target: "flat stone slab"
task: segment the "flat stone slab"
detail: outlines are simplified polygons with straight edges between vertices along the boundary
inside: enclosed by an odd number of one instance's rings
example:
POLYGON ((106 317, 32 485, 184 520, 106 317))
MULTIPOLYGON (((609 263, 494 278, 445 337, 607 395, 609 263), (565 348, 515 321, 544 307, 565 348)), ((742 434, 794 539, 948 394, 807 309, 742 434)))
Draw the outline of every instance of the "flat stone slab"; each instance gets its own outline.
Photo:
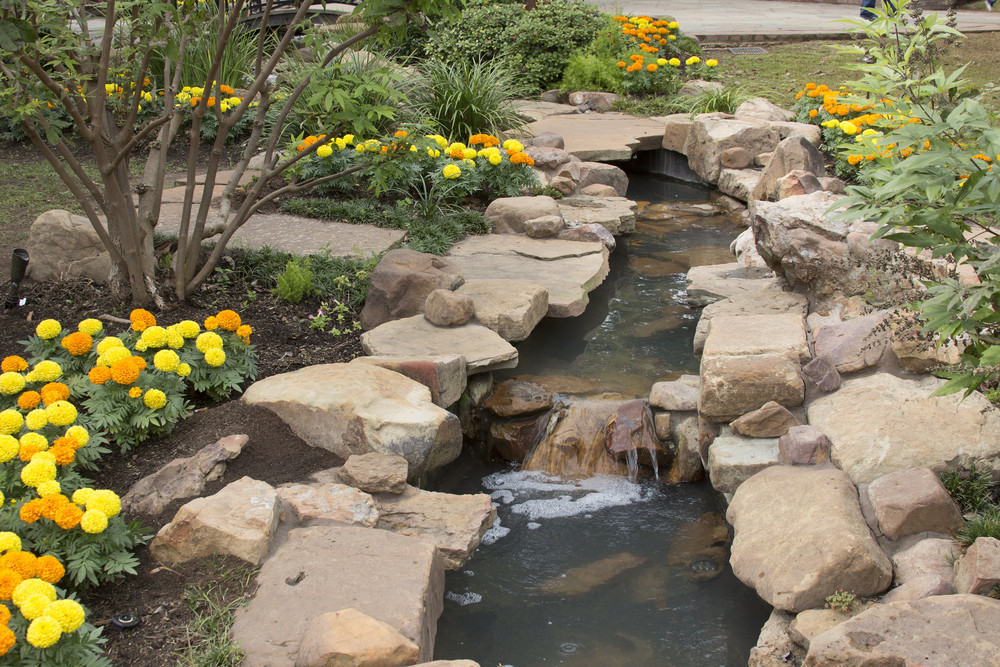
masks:
POLYGON ((479 324, 471 323, 456 327, 437 327, 426 320, 422 314, 411 317, 387 322, 362 335, 361 342, 366 354, 393 357, 407 357, 460 355, 466 358, 466 370, 469 375, 505 368, 517 367, 518 354, 516 349, 492 330, 479 324))
POLYGON ((638 207, 635 202, 623 197, 600 197, 584 195, 572 195, 555 201, 565 222, 569 225, 599 224, 615 235, 630 233, 635 230, 635 224, 638 207))
POLYGON ((549 295, 547 317, 572 317, 583 313, 589 300, 587 294, 602 283, 608 272, 608 252, 603 244, 595 242, 566 241, 554 239, 532 239, 525 237, 506 235, 485 235, 470 237, 452 247, 447 260, 459 268, 466 280, 514 280, 534 283, 546 289, 549 295))
POLYGON ((530 123, 526 128, 534 135, 549 132, 561 135, 565 143, 564 149, 583 161, 611 162, 629 160, 636 151, 661 149, 665 126, 664 122, 651 118, 644 119, 617 112, 549 116, 530 123))
POLYGON ((703 350, 703 357, 769 354, 782 355, 800 361, 806 361, 811 358, 806 338, 804 317, 797 313, 765 314, 720 316, 713 318, 703 350))
POLYGON ((548 291, 538 284, 515 280, 467 280, 457 291, 472 298, 474 305, 476 321, 494 331, 507 341, 516 342, 525 340, 548 311, 548 291))
POLYGON ((713 487, 721 493, 734 493, 742 483, 765 468, 779 464, 778 438, 748 438, 733 433, 727 428, 728 434, 718 436, 711 444, 708 451, 708 471, 713 487))
POLYGON ((763 289, 773 289, 780 290, 783 282, 768 269, 755 267, 746 267, 739 263, 694 266, 688 272, 686 277, 688 302, 695 306, 705 306, 719 300, 750 292, 756 292, 763 289))
POLYGON ((573 105, 531 100, 514 100, 513 105, 518 114, 532 122, 537 121, 553 116, 562 116, 568 114, 576 114, 578 111, 577 107, 573 105))
POLYGON ((765 289, 759 291, 742 293, 710 304, 704 307, 695 330, 694 343, 694 354, 701 354, 713 319, 722 316, 778 314, 794 313, 804 317, 808 310, 808 301, 804 295, 772 289, 765 289))
POLYGON ((292 529, 285 540, 266 561, 257 577, 258 588, 250 604, 237 610, 231 636, 246 654, 244 667, 291 667, 295 665, 300 641, 310 620, 322 614, 352 608, 391 626, 420 647, 420 660, 432 660, 437 620, 443 609, 444 567, 436 548, 427 542, 387 531, 340 524, 327 524, 292 529))

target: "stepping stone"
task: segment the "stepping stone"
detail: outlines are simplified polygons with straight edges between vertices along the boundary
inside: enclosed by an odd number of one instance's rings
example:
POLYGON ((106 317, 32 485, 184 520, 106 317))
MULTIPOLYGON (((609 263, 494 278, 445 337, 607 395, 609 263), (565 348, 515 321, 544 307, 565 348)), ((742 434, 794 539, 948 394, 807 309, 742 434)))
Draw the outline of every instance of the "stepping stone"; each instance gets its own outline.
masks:
POLYGON ((548 291, 543 287, 534 283, 515 280, 467 280, 457 291, 472 298, 475 310, 475 319, 481 324, 488 327, 509 342, 518 342, 526 339, 548 311, 548 291))
POLYGON ((636 218, 638 210, 636 203, 623 197, 601 197, 582 195, 574 195, 555 201, 563 218, 567 225, 576 225, 599 224, 615 235, 630 233, 634 231, 636 218))
POLYGON ((387 322, 362 335, 361 342, 366 354, 391 357, 411 357, 458 355, 464 356, 466 360, 466 370, 469 375, 517 366, 517 350, 497 334, 485 326, 473 323, 457 327, 437 327, 426 320, 422 314, 411 317, 387 322))
POLYGON ((721 493, 733 493, 748 479, 768 467, 779 465, 779 453, 778 440, 774 438, 749 438, 732 433, 730 429, 725 429, 727 433, 716 438, 709 447, 707 467, 713 487, 721 493))
POLYGON ((781 290, 783 281, 775 276, 769 269, 761 267, 746 267, 739 263, 694 266, 689 270, 686 277, 688 302, 694 306, 705 306, 716 301, 746 293, 766 289, 781 290))
POLYGON ((327 524, 292 529, 285 540, 266 561, 257 577, 258 588, 251 602, 237 611, 231 635, 246 654, 244 667, 291 667, 295 664, 305 629, 312 619, 323 614, 353 608, 394 628, 420 647, 420 660, 432 660, 437 620, 443 610, 444 566, 436 547, 424 541, 387 531, 340 524, 327 524))
POLYGON ((564 149, 583 161, 612 162, 630 160, 636 151, 660 149, 662 145, 665 123, 649 118, 637 118, 623 113, 608 112, 603 113, 559 115, 549 116, 530 123, 526 129, 532 136, 545 132, 555 132, 564 138, 564 149))

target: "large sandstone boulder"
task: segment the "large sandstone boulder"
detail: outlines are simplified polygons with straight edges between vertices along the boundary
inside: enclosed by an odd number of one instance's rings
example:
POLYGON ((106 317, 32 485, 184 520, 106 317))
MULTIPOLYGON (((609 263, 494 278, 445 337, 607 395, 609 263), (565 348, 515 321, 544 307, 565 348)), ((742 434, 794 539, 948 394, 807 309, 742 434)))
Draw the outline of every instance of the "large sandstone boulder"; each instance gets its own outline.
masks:
POLYGON ((362 347, 368 354, 392 357, 410 357, 457 355, 465 358, 466 372, 470 375, 505 368, 514 368, 517 364, 517 350, 491 329, 476 323, 470 323, 457 327, 438 327, 430 323, 422 316, 418 315, 385 323, 363 334, 361 338, 362 347))
POLYGON ((870 482, 885 474, 913 467, 926 467, 936 472, 972 466, 989 471, 1000 471, 1000 412, 980 394, 974 393, 962 400, 960 393, 938 397, 930 395, 946 382, 938 378, 903 379, 884 373, 845 380, 838 391, 818 397, 807 406, 809 423, 824 432, 832 443, 831 459, 857 483, 870 482))
POLYGON ((306 626, 295 663, 295 667, 327 667, 334 665, 357 667, 396 667, 416 664, 419 660, 419 647, 388 624, 370 617, 354 609, 350 608, 316 616, 306 626))
POLYGON ((522 196, 495 199, 487 208, 485 216, 493 225, 494 233, 501 234, 524 234, 524 222, 535 218, 551 215, 559 216, 560 212, 555 200, 547 196, 522 196))
POLYGON ((791 313, 800 315, 804 318, 808 310, 808 299, 803 295, 791 292, 785 292, 778 289, 765 289, 751 292, 743 292, 709 304, 703 309, 695 331, 693 347, 696 355, 701 355, 712 321, 715 317, 746 315, 786 314, 791 313))
POLYGON ((367 493, 387 493, 400 494, 407 489, 406 480, 408 476, 408 464, 405 459, 397 455, 373 452, 367 454, 353 455, 347 459, 342 467, 337 470, 338 476, 344 483, 367 493))
POLYGON ((811 143, 802 136, 794 136, 783 140, 779 143, 761 175, 757 193, 758 198, 771 199, 777 199, 779 180, 791 172, 799 170, 811 173, 816 177, 826 177, 824 155, 811 143))
POLYGON ((690 168, 705 181, 713 184, 718 182, 721 169, 720 155, 727 149, 737 146, 744 148, 753 156, 775 150, 781 139, 778 131, 756 120, 745 120, 730 118, 719 118, 708 116, 699 116, 694 119, 682 152, 686 154, 690 168))
POLYGON ((731 561, 734 573, 766 601, 779 609, 796 612, 823 606, 826 597, 840 590, 847 590, 859 596, 875 595, 889 587, 892 577, 892 565, 873 537, 861 512, 856 489, 847 476, 839 470, 783 466, 773 466, 743 482, 737 490, 727 512, 727 518, 735 530, 731 561))
POLYGON ((728 430, 717 437, 709 447, 708 454, 707 468, 713 487, 721 493, 733 493, 747 480, 766 468, 779 464, 779 451, 777 438, 753 438, 743 437, 728 430))
POLYGON ((296 434, 310 445, 332 451, 343 458, 372 451, 398 454, 408 460, 410 479, 417 479, 425 473, 453 461, 461 451, 462 438, 458 418, 432 403, 430 390, 421 384, 392 371, 371 364, 321 364, 270 377, 250 385, 243 397, 244 401, 269 408, 285 421, 296 434))
POLYGON ((112 263, 108 253, 89 219, 56 209, 45 212, 38 216, 31 226, 26 246, 30 259, 27 269, 27 276, 39 282, 57 279, 77 277, 87 278, 99 282, 105 282, 109 279, 112 263))
POLYGON ((368 295, 360 316, 362 327, 369 330, 385 322, 422 313, 428 295, 435 289, 455 290, 464 280, 458 269, 446 260, 440 257, 407 249, 396 249, 385 254, 372 273, 368 295))
POLYGON ((888 315, 885 310, 868 315, 840 322, 829 322, 817 326, 811 331, 816 358, 827 354, 834 364, 838 373, 853 372, 878 365, 888 342, 888 329, 885 325, 888 315))
POLYGON ((366 527, 374 527, 378 521, 378 513, 373 498, 369 494, 348 485, 333 483, 315 483, 313 484, 286 484, 278 487, 276 491, 285 509, 283 520, 293 523, 302 523, 312 520, 325 520, 362 525, 366 527))
POLYGON ((630 233, 634 230, 638 208, 636 203, 622 196, 610 197, 601 197, 578 194, 560 199, 557 204, 561 214, 567 225, 583 225, 598 224, 602 226, 614 235, 630 233))
POLYGON ((911 468, 894 472, 874 480, 868 487, 867 491, 881 531, 888 539, 897 540, 905 536, 928 531, 944 533, 953 533, 963 526, 964 521, 957 505, 934 472, 927 468, 911 468))
POLYGON ((505 340, 511 342, 518 342, 526 339, 545 315, 548 308, 548 291, 543 287, 534 283, 516 280, 495 280, 469 280, 459 289, 459 293, 469 296, 473 302, 476 321, 492 330, 505 340))
POLYGON ((912 602, 898 602, 872 607, 851 619, 816 637, 811 641, 804 667, 840 667, 844 665, 930 665, 975 667, 1000 664, 1000 601, 975 595, 946 595, 929 597, 912 602))
POLYGON ((264 564, 257 578, 257 590, 250 604, 237 610, 231 636, 246 654, 245 667, 291 667, 295 663, 305 631, 304 611, 312 617, 351 608, 388 625, 419 646, 419 660, 432 659, 437 620, 443 608, 444 568, 436 548, 427 542, 386 531, 332 523, 291 529, 284 541, 264 564))
POLYGON ((458 401, 467 386, 467 370, 465 357, 458 354, 449 354, 441 356, 416 356, 412 357, 364 356, 353 359, 350 364, 372 364, 399 373, 428 387, 431 392, 432 401, 437 405, 446 408, 458 401))
POLYGON ((794 117, 794 113, 784 109, 774 104, 765 98, 761 97, 754 97, 743 102, 737 109, 734 114, 736 118, 743 119, 751 119, 767 121, 789 121, 794 117))
POLYGON ((271 539, 277 527, 280 514, 280 507, 275 489, 263 482, 243 477, 211 496, 194 499, 180 508, 172 521, 160 529, 150 546, 151 554, 161 563, 170 566, 200 557, 219 555, 232 555, 254 565, 260 564, 270 549, 271 539))

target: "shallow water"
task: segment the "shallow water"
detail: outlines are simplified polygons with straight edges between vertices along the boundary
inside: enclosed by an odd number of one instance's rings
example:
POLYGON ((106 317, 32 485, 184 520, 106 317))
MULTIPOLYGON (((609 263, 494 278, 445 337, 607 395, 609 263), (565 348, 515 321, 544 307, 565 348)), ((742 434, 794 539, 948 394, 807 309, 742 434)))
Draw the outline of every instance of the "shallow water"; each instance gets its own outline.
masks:
MULTIPOLYGON (((630 482, 623 477, 601 476, 580 480, 567 480, 507 468, 500 471, 466 451, 458 461, 434 474, 430 488, 453 493, 489 493, 498 507, 498 521, 462 571, 447 573, 445 610, 438 623, 435 659, 474 659, 484 667, 554 665, 601 667, 724 667, 744 664, 771 609, 734 577, 728 565, 728 534, 721 520, 725 508, 721 497, 706 483, 670 486, 654 481, 630 482)), ((677 214, 654 203, 705 202, 710 192, 652 176, 631 176, 630 199, 654 202, 639 219, 635 235, 620 238, 607 281, 592 293, 587 311, 578 318, 545 321, 519 349, 521 363, 511 374, 572 375, 596 381, 602 389, 643 397, 653 382, 699 369, 691 348, 699 311, 684 304, 684 274, 691 265, 732 261, 727 248, 741 229, 729 215, 677 214)))

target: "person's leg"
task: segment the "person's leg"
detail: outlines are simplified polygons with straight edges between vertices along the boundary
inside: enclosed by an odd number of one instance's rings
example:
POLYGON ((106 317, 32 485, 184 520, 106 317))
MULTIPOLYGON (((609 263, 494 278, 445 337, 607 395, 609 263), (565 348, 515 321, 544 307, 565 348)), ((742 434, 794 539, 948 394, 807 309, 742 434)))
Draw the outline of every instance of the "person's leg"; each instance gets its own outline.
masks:
POLYGON ((871 21, 875 19, 877 15, 867 10, 876 8, 876 0, 861 0, 861 4, 860 17, 865 20, 871 21))
POLYGON ((985 0, 986 2, 986 7, 988 11, 993 11, 994 3, 995 5, 995 0, 985 0))

